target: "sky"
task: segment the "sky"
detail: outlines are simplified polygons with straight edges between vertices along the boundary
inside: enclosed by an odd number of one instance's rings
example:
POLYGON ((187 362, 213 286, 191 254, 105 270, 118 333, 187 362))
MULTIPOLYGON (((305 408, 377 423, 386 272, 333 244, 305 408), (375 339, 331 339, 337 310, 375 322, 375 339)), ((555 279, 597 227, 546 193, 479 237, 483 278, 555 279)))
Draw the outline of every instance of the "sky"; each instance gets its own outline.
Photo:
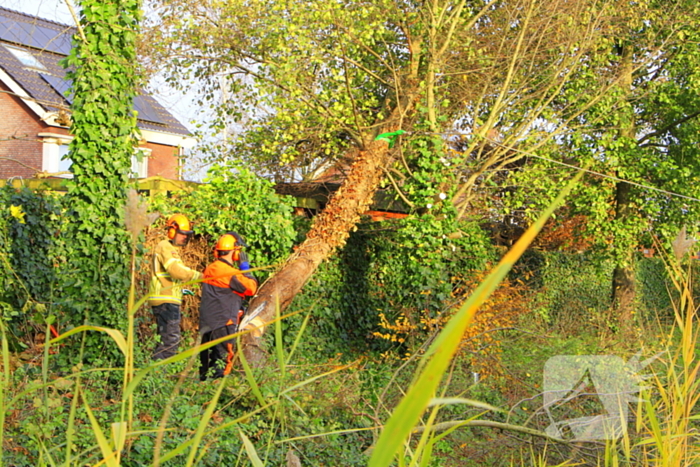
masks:
POLYGON ((72 25, 74 24, 71 14, 64 0, 0 0, 2 7, 29 14, 60 23, 72 25))

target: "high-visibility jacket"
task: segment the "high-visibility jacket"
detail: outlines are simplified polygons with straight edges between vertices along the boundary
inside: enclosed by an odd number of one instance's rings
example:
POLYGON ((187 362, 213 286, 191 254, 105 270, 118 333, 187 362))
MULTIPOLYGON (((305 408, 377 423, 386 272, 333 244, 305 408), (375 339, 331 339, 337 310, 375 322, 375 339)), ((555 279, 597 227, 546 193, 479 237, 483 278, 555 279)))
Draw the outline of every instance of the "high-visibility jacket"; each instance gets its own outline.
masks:
POLYGON ((161 241, 156 247, 152 259, 152 273, 149 290, 149 296, 148 301, 150 306, 156 306, 165 303, 181 304, 182 300, 182 283, 201 279, 202 274, 184 265, 180 257, 178 247, 174 246, 171 241, 166 239, 161 241))
POLYGON ((204 333, 212 331, 232 323, 237 323, 238 313, 241 308, 243 297, 252 296, 256 293, 258 284, 256 279, 249 273, 242 272, 232 264, 223 258, 219 258, 208 266, 204 272, 204 278, 202 286, 202 295, 199 312, 200 332, 204 333))

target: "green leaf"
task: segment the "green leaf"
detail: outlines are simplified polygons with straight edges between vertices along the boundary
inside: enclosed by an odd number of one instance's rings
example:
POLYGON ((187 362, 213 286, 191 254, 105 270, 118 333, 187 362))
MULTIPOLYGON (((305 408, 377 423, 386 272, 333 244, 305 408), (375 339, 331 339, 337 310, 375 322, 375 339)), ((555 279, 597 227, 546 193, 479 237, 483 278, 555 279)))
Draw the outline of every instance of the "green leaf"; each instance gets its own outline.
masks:
POLYGON ((555 200, 540 217, 520 238, 512 248, 452 317, 429 348, 422 360, 421 370, 415 381, 394 411, 386 424, 372 453, 369 463, 369 467, 381 467, 388 466, 423 412, 433 398, 438 385, 454 354, 461 343, 462 337, 478 308, 490 295, 495 289, 542 228, 549 217, 578 182, 583 174, 581 170, 562 190, 555 200))
POLYGON ((239 434, 244 444, 245 449, 249 459, 254 467, 262 467, 264 466, 257 453, 254 446, 246 435, 239 429, 239 434))
POLYGON ((50 344, 57 343, 75 334, 86 331, 92 330, 107 333, 117 345, 120 351, 126 356, 127 350, 126 340, 121 332, 117 330, 98 326, 83 325, 66 332, 51 340, 50 344))
POLYGON ((118 459, 118 451, 113 450, 103 432, 90 407, 83 391, 81 391, 80 395, 92 426, 92 431, 96 438, 103 457, 103 462, 109 467, 118 467, 119 464, 118 459))

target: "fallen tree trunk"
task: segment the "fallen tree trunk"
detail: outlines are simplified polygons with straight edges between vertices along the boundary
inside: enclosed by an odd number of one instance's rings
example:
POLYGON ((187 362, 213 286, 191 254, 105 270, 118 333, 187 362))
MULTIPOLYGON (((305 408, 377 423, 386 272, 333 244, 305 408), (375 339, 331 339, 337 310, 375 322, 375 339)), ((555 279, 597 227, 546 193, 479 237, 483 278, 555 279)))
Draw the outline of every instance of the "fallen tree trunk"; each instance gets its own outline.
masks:
POLYGON ((254 365, 260 365, 266 354, 259 344, 266 324, 275 318, 277 305, 281 313, 286 309, 322 261, 330 257, 334 251, 344 245, 353 229, 359 221, 362 214, 368 210, 381 179, 382 167, 390 163, 391 159, 388 142, 384 140, 373 141, 357 154, 346 178, 330 200, 326 207, 316 218, 305 240, 287 260, 281 269, 263 284, 248 308, 249 314, 252 318, 246 328, 254 330, 243 338, 243 349, 249 362, 254 365))

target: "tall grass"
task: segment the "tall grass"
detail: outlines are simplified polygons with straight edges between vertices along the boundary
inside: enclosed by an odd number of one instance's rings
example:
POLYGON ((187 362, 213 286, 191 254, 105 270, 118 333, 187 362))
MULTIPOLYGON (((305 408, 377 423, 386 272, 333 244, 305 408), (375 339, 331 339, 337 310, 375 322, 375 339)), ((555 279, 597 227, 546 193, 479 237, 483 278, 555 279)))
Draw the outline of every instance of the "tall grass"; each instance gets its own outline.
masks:
MULTIPOLYGON (((138 309, 144 305, 148 297, 135 299, 136 276, 135 271, 136 242, 140 232, 150 221, 151 217, 134 193, 130 193, 127 209, 127 226, 132 235, 131 281, 127 309, 127 324, 125 332, 104 327, 87 325, 79 326, 51 339, 47 329, 41 369, 41 384, 29 386, 19 391, 13 391, 14 381, 11 372, 11 358, 4 323, 0 318, 2 369, 0 373, 0 447, 5 445, 6 414, 17 409, 20 402, 38 392, 48 414, 47 388, 52 385, 49 359, 56 345, 67 339, 93 332, 105 333, 123 356, 123 367, 101 370, 121 373, 122 389, 109 398, 100 394, 91 394, 84 375, 91 369, 83 369, 79 363, 72 373, 63 377, 69 381, 72 398, 68 410, 67 424, 59 439, 35 439, 38 449, 38 465, 104 465, 110 467, 120 466, 134 441, 143 436, 155 436, 151 465, 157 466, 178 458, 182 458, 182 465, 191 466, 199 463, 211 446, 209 439, 221 432, 238 427, 241 450, 253 465, 263 465, 255 446, 242 429, 244 423, 262 412, 267 413, 270 424, 284 424, 284 413, 280 408, 298 391, 312 383, 346 369, 350 365, 339 365, 333 369, 295 379, 290 377, 288 366, 306 328, 310 313, 306 317, 294 340, 293 348, 287 353, 283 347, 281 320, 287 319, 300 311, 280 316, 279 308, 274 323, 278 378, 288 384, 276 384, 276 394, 264 393, 254 371, 247 363, 242 352, 237 352, 245 372, 245 379, 258 404, 235 418, 212 423, 214 413, 220 408, 220 400, 229 378, 222 378, 216 386, 188 439, 171 449, 161 452, 168 432, 168 417, 186 372, 197 374, 192 369, 199 352, 231 339, 239 339, 247 330, 204 344, 198 343, 170 358, 137 366, 137 358, 135 317, 138 309), (145 432, 133 430, 139 404, 135 397, 140 386, 148 377, 185 363, 185 369, 171 394, 161 394, 162 399, 169 399, 157 428, 145 432), (85 439, 77 440, 77 426, 88 424, 94 441, 81 452, 75 452, 78 445, 85 446, 85 439), (118 410, 111 412, 113 418, 106 420, 100 407, 91 406, 91 399, 115 404, 118 410)), ((263 448, 268 451, 275 445, 270 438, 263 448)), ((4 461, 4 454, 0 454, 0 467, 4 461)), ((76 361, 82 361, 82 352, 76 361)))
MULTIPOLYGON (((698 374, 700 367, 696 354, 698 339, 697 307, 694 302, 692 286, 692 265, 681 266, 687 252, 676 249, 675 255, 668 254, 664 257, 667 272, 676 290, 669 292, 670 297, 680 297, 673 302, 675 315, 675 327, 671 331, 668 347, 655 366, 647 368, 651 376, 636 408, 635 432, 624 431, 621 439, 611 439, 598 457, 598 464, 608 467, 627 466, 643 466, 676 467, 700 465, 700 444, 697 431, 698 414, 696 408, 700 396, 698 374)), ((575 179, 561 194, 557 200, 523 236, 463 305, 441 332, 423 359, 412 384, 390 417, 374 449, 369 463, 370 467, 385 467, 396 461, 399 466, 417 466, 430 465, 433 445, 446 434, 437 435, 435 431, 440 399, 436 399, 443 376, 464 332, 479 305, 484 302, 537 233, 542 224, 573 185, 575 179), (419 430, 414 428, 425 411, 432 406, 419 430), (419 439, 411 441, 414 433, 423 433, 419 439)), ((537 455, 521 465, 549 466, 545 455, 537 455)), ((472 419, 453 424, 451 429, 463 426, 478 426, 472 419)), ((687 245, 684 230, 673 246, 687 245)), ((571 459, 559 465, 580 465, 580 461, 571 459)), ((515 431, 519 428, 503 424, 504 429, 515 431)))
POLYGON ((700 465, 700 443, 698 439, 697 421, 700 417, 696 406, 700 397, 698 374, 700 365, 697 355, 698 333, 698 311, 693 292, 693 263, 687 260, 688 249, 693 243, 686 241, 684 228, 673 242, 673 254, 657 242, 657 249, 661 251, 667 273, 676 291, 668 293, 675 298, 672 302, 676 324, 670 332, 667 347, 654 368, 637 406, 636 415, 636 430, 638 439, 631 443, 627 442, 619 452, 606 460, 606 466, 619 465, 623 462, 630 465, 676 467, 700 465))
MULTIPOLYGON (((565 189, 545 213, 522 237, 449 322, 429 349, 414 383, 383 429, 369 462, 370 466, 388 465, 426 408, 432 407, 426 427, 410 462, 410 466, 424 466, 430 464, 434 445, 449 434, 452 429, 440 434, 431 429, 442 406, 452 404, 469 404, 488 410, 496 410, 486 405, 464 399, 434 398, 442 376, 457 348, 464 330, 471 320, 478 306, 486 300, 534 238, 547 219, 581 177, 580 173, 565 189)), ((82 384, 81 370, 69 377, 73 379, 73 400, 71 404, 69 422, 65 435, 65 466, 89 463, 99 452, 97 465, 119 466, 130 444, 144 433, 134 431, 132 423, 135 416, 134 394, 139 386, 149 374, 168 365, 192 359, 201 351, 228 340, 229 336, 204 344, 199 344, 172 357, 136 368, 134 315, 147 297, 134 301, 134 274, 129 295, 126 335, 115 329, 86 325, 75 328, 48 342, 45 347, 45 356, 49 353, 50 347, 72 336, 87 332, 102 332, 108 335, 124 357, 124 365, 121 369, 123 385, 118 402, 120 409, 113 420, 105 421, 96 416, 94 408, 90 406, 87 390, 82 384), (76 456, 69 447, 75 445, 75 425, 79 408, 84 411, 92 429, 95 445, 76 456)), ((280 316, 279 310, 274 323, 275 334, 274 344, 280 384, 275 394, 263 394, 241 351, 239 354, 248 384, 260 406, 237 418, 214 427, 210 422, 224 387, 225 379, 219 383, 189 439, 161 456, 159 443, 156 444, 152 465, 158 465, 187 453, 186 466, 194 465, 209 447, 203 440, 223 429, 233 427, 261 411, 266 411, 274 424, 279 427, 284 425, 283 403, 296 391, 320 379, 347 368, 343 365, 297 382, 290 380, 287 366, 306 328, 307 317, 301 327, 289 354, 284 350, 280 322, 292 315, 280 316)), ((258 451, 243 431, 239 431, 243 449, 252 465, 265 465, 258 451)), ((160 440, 167 427, 167 410, 157 432, 160 440)), ((0 391, 6 389, 11 377, 6 374, 0 385, 0 391)), ((44 388, 47 384, 48 358, 44 358, 44 388)), ((274 443, 271 435, 264 450, 269 451, 274 443)), ((3 361, 9 360, 9 351, 3 347, 3 361)), ((57 463, 46 450, 47 458, 52 466, 57 463)), ((355 431, 351 430, 334 430, 334 434, 355 431)), ((404 465, 403 456, 398 456, 400 465, 404 465)), ((9 364, 4 364, 4 372, 8 372, 9 364)), ((141 227, 136 221, 134 232, 141 227)), ((143 217, 145 210, 136 213, 143 217)))
MULTIPOLYGON (((84 325, 69 331, 50 341, 44 350, 48 354, 50 346, 84 332, 105 332, 126 358, 124 366, 118 370, 123 372, 125 384, 119 402, 122 407, 117 418, 108 423, 107 429, 98 419, 88 401, 80 372, 69 376, 73 381, 73 399, 71 404, 69 422, 65 434, 66 447, 64 465, 85 465, 86 459, 77 458, 70 448, 74 443, 76 412, 81 408, 86 414, 95 437, 92 451, 99 450, 101 457, 97 465, 116 466, 121 465, 122 456, 129 443, 145 433, 132 430, 131 422, 134 418, 133 396, 140 383, 151 373, 172 364, 188 360, 191 364, 200 351, 231 339, 239 339, 247 330, 204 344, 199 344, 167 359, 151 363, 139 369, 134 369, 135 353, 133 336, 127 339, 120 331, 101 327, 84 325)), ((279 411, 271 411, 297 391, 318 380, 346 369, 352 365, 340 365, 328 371, 317 374, 300 381, 288 380, 289 386, 279 385, 278 393, 273 396, 263 394, 251 368, 244 359, 243 352, 238 352, 247 382, 260 406, 234 419, 215 425, 210 422, 227 381, 224 377, 218 383, 190 439, 168 452, 160 453, 158 444, 154 452, 152 465, 156 466, 180 456, 187 456, 184 465, 189 466, 194 465, 210 447, 204 440, 222 430, 233 427, 263 411, 267 411, 271 419, 279 418, 279 411)), ((9 350, 3 337, 2 344, 3 371, 0 382, 0 417, 4 416, 8 408, 6 390, 12 381, 9 372, 9 350)), ((275 325, 278 362, 278 372, 280 379, 288 378, 286 367, 296 346, 303 337, 304 325, 294 339, 295 344, 288 356, 282 346, 281 327, 275 325)), ((254 465, 259 465, 260 460, 253 444, 241 430, 241 442, 246 454, 254 465)), ((167 431, 167 410, 157 434, 161 436, 167 431)), ((275 323, 290 317, 298 312, 276 317, 275 323)), ((135 309, 143 304, 144 298, 134 304, 135 309)), ((44 361, 43 372, 47 372, 48 361, 44 361)), ((5 424, 0 424, 0 443, 3 435, 2 428, 5 424)), ((47 465, 56 465, 56 461, 52 459, 47 465)), ((4 328, 0 322, 0 332, 4 333, 4 328)), ((130 325, 129 332, 133 333, 134 329, 130 325)), ((271 441, 266 447, 273 446, 271 441)))

